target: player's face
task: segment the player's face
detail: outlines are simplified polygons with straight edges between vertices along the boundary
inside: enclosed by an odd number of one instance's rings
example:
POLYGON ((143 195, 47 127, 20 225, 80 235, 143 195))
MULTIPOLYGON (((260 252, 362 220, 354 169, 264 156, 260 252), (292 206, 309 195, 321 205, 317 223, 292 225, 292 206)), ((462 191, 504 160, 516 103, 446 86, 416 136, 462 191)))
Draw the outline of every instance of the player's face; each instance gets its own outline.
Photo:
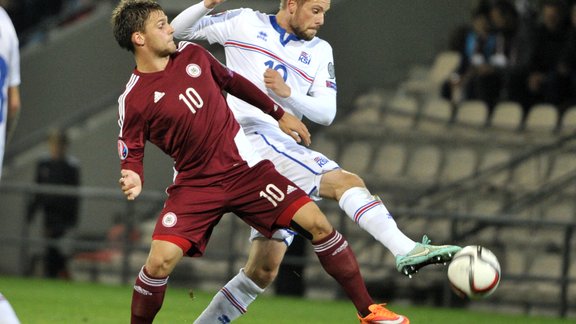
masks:
POLYGON ((168 22, 167 16, 161 11, 151 12, 145 24, 145 31, 144 35, 145 39, 145 43, 148 48, 160 56, 168 56, 176 51, 176 44, 174 43, 173 36, 174 30, 168 22))
POLYGON ((309 0, 298 6, 290 20, 290 25, 293 34, 304 40, 309 40, 313 39, 324 22, 325 13, 330 9, 330 0, 309 0))

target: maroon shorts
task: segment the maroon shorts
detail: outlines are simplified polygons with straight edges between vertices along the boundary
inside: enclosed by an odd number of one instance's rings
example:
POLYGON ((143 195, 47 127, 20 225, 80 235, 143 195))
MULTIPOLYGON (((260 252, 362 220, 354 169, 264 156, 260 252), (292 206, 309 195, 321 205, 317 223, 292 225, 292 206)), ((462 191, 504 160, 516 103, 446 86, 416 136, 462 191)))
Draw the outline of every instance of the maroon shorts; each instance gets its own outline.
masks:
POLYGON ((271 162, 265 160, 252 167, 248 167, 225 180, 210 186, 198 186, 181 184, 169 188, 169 196, 157 222, 153 235, 153 239, 167 240, 179 245, 188 256, 202 256, 213 230, 224 213, 232 212, 267 237, 271 237, 272 233, 279 228, 288 227, 293 216, 300 207, 311 201, 307 195, 293 183, 278 173, 271 162))

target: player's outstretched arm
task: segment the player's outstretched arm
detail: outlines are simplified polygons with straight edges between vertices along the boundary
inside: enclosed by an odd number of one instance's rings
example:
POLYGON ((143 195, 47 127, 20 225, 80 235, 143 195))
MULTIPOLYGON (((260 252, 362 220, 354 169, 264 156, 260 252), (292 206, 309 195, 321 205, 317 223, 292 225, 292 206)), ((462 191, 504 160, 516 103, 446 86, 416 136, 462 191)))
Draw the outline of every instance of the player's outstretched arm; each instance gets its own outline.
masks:
POLYGON ((125 169, 121 169, 121 177, 119 181, 119 186, 120 184, 121 189, 128 200, 133 200, 141 193, 142 189, 142 183, 139 175, 135 172, 131 170, 125 169))
POLYGON ((174 29, 174 36, 175 38, 191 40, 195 39, 193 30, 195 26, 200 20, 217 6, 226 0, 203 0, 191 6, 184 10, 173 19, 170 24, 174 29))
POLYGON ((224 2, 227 0, 204 0, 204 6, 208 9, 212 9, 224 2))

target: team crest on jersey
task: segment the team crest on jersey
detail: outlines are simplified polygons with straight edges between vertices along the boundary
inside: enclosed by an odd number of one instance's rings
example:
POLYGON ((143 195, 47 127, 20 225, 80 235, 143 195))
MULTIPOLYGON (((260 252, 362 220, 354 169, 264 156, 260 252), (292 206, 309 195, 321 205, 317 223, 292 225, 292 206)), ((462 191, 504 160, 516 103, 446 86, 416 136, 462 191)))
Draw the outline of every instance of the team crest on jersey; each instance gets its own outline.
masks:
POLYGON ((189 64, 186 68, 186 70, 187 74, 193 78, 196 78, 200 76, 202 72, 200 66, 199 66, 196 64, 189 64))
POLYGON ((177 215, 171 212, 167 212, 162 218, 162 225, 165 227, 171 227, 175 226, 177 222, 177 215))
POLYGON ((261 32, 258 32, 257 38, 263 40, 263 41, 267 41, 267 39, 268 35, 263 31, 259 31, 261 32))
POLYGON ((305 64, 309 65, 311 60, 311 58, 310 54, 307 53, 303 51, 303 53, 302 51, 298 60, 299 61, 305 64))
POLYGON ((121 160, 125 160, 127 158, 128 154, 128 148, 126 144, 122 140, 118 140, 118 145, 117 143, 118 149, 118 153, 121 160))

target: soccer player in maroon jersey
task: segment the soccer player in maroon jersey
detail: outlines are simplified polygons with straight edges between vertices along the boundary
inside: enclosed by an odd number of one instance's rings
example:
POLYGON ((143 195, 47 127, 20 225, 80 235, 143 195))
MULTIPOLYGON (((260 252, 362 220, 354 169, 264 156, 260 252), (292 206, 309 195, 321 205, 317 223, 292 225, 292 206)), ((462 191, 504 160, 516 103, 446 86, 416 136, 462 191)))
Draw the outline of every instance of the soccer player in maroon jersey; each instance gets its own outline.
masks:
POLYGON ((122 0, 114 10, 112 17, 114 36, 120 46, 134 53, 136 66, 123 94, 119 97, 119 121, 120 131, 118 145, 121 162, 120 187, 128 199, 133 200, 141 193, 143 181, 143 158, 145 141, 150 141, 174 159, 175 181, 167 190, 168 197, 157 221, 147 261, 136 278, 132 299, 131 323, 151 323, 162 305, 169 275, 183 256, 198 257, 202 255, 214 227, 225 212, 233 212, 269 238, 277 228, 289 227, 310 240, 323 267, 344 289, 362 317, 373 319, 368 323, 408 323, 408 319, 374 303, 363 282, 355 256, 343 236, 335 230, 315 204, 293 183, 279 174, 270 162, 255 155, 221 93, 225 91, 251 104, 274 117, 285 132, 309 145, 310 137, 306 127, 296 118, 288 114, 245 78, 229 70, 201 47, 192 43, 182 42, 177 47, 173 40, 173 29, 161 7, 153 0, 122 0))

